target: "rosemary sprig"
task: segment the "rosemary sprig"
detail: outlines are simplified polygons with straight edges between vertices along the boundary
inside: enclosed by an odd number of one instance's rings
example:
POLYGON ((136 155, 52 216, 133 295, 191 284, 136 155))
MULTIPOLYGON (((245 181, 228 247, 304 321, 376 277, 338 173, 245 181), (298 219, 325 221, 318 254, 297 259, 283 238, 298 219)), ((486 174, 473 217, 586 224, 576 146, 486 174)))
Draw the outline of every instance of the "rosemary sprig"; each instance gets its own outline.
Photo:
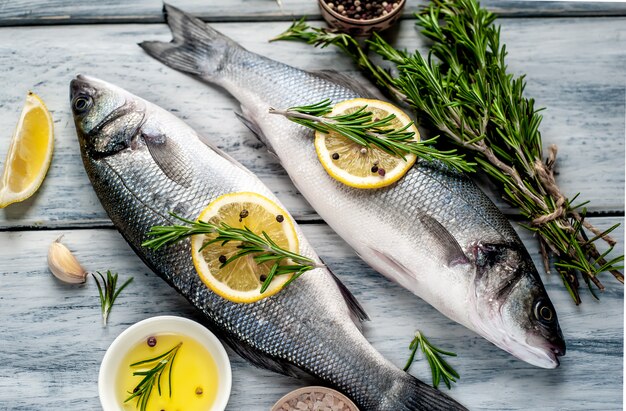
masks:
POLYGON ((291 278, 285 283, 284 288, 308 271, 318 267, 314 260, 282 248, 273 241, 264 230, 259 236, 246 227, 242 229, 233 227, 223 222, 218 225, 202 221, 192 221, 179 216, 174 213, 169 213, 175 218, 188 225, 153 226, 147 235, 152 238, 143 242, 142 246, 156 250, 163 246, 176 243, 187 237, 198 234, 218 234, 215 238, 204 243, 201 250, 211 244, 218 243, 224 245, 232 241, 241 243, 236 247, 240 250, 224 261, 219 267, 222 268, 241 257, 251 254, 258 265, 271 261, 272 265, 261 286, 260 293, 264 293, 274 278, 278 276, 292 274, 291 278))
POLYGON ((437 389, 441 380, 442 380, 449 390, 452 382, 456 382, 460 377, 458 373, 440 355, 457 357, 455 353, 442 350, 432 345, 426 337, 418 330, 410 344, 409 349, 412 351, 403 371, 408 371, 414 360, 417 351, 419 347, 427 360, 431 369, 433 385, 437 389))
POLYGON ((416 50, 412 53, 396 49, 376 34, 364 44, 369 50, 393 64, 396 74, 391 75, 387 69, 374 63, 368 56, 368 51, 349 35, 330 30, 310 27, 301 19, 274 40, 296 40, 322 47, 334 45, 354 60, 358 67, 374 80, 383 91, 415 109, 427 126, 438 131, 476 163, 499 187, 505 200, 519 210, 520 214, 531 222, 524 226, 538 235, 546 272, 550 272, 550 255, 555 256, 555 267, 576 304, 580 304, 579 277, 592 289, 591 284, 601 291, 605 288, 597 276, 604 272, 610 273, 623 284, 622 265, 623 255, 608 259, 616 241, 608 235, 617 225, 602 232, 586 220, 585 203, 574 204, 575 196, 569 200, 558 186, 554 174, 557 150, 555 145, 549 146, 548 155, 544 156, 539 128, 542 118, 532 99, 524 97, 525 80, 507 72, 505 47, 500 41, 500 28, 493 24, 496 16, 480 6, 476 0, 433 0, 416 16, 423 35, 431 40, 430 51, 426 57, 416 50), (609 251, 601 253, 595 244, 600 239, 609 244, 609 251))
POLYGON ((161 396, 161 378, 164 371, 168 368, 168 380, 169 396, 171 399, 172 393, 172 369, 174 361, 178 351, 183 343, 181 342, 163 354, 149 359, 133 363, 129 367, 134 367, 145 366, 139 371, 133 372, 133 376, 142 376, 144 377, 137 385, 132 392, 128 392, 129 396, 124 402, 125 403, 137 397, 137 405, 141 411, 145 411, 153 389, 156 383, 159 396, 161 396), (144 367, 152 367, 147 369, 144 367))
POLYGON ((346 54, 352 58, 359 68, 370 76, 381 89, 397 99, 402 100, 405 96, 392 85, 393 79, 385 69, 373 63, 369 58, 366 51, 360 45, 358 41, 349 35, 334 29, 320 28, 312 27, 307 25, 304 17, 298 21, 295 21, 286 31, 271 39, 270 42, 282 40, 286 40, 301 41, 316 47, 324 48, 330 45, 333 45, 339 48, 346 54))
POLYGON ((367 104, 350 113, 333 116, 328 115, 334 109, 329 98, 311 105, 291 107, 285 110, 270 108, 269 113, 282 115, 294 122, 326 134, 333 131, 362 146, 369 148, 374 146, 393 156, 399 157, 406 161, 406 154, 411 153, 427 161, 438 160, 461 171, 472 171, 475 164, 466 162, 463 157, 456 154, 456 150, 442 151, 436 149, 433 145, 436 141, 437 136, 427 140, 413 141, 415 133, 407 130, 413 125, 413 121, 398 129, 393 128, 392 123, 397 115, 391 114, 381 119, 374 118, 373 113, 367 109, 367 104))
POLYGON ((118 274, 112 274, 111 270, 107 270, 106 279, 101 272, 96 272, 100 277, 102 284, 96 275, 92 273, 94 279, 98 288, 99 296, 101 304, 101 308, 103 323, 106 327, 109 314, 113 305, 118 296, 125 287, 133 281, 132 277, 124 282, 121 287, 117 288, 118 274))

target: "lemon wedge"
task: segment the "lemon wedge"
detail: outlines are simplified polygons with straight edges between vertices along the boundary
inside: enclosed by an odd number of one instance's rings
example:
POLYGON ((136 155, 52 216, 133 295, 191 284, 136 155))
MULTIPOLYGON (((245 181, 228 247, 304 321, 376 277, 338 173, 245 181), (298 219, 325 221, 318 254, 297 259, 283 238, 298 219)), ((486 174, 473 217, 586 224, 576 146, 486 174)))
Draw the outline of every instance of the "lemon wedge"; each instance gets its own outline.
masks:
POLYGON ((36 94, 29 92, 9 148, 0 184, 0 209, 13 203, 22 201, 33 195, 43 182, 51 162, 54 143, 54 130, 52 117, 44 103, 36 94))
MULTIPOLYGON (((197 272, 204 283, 217 294, 231 301, 241 303, 251 303, 270 296, 281 290, 292 275, 283 275, 274 277, 266 291, 260 294, 261 286, 272 265, 269 261, 258 265, 254 260, 252 254, 238 258, 223 267, 221 263, 241 250, 236 247, 241 243, 233 241, 223 245, 219 243, 210 244, 201 250, 205 243, 215 238, 217 234, 198 234, 191 237, 192 259, 197 272)), ((254 233, 260 235, 264 231, 281 248, 297 253, 299 249, 299 243, 294 224, 288 213, 272 201, 261 195, 250 192, 239 192, 222 195, 212 202, 203 210, 198 219, 218 226, 223 222, 234 228, 248 227, 254 233)))
MULTIPOLYGON (((417 158, 415 154, 407 153, 403 159, 387 153, 377 147, 373 146, 367 148, 335 132, 326 133, 315 131, 315 147, 320 162, 331 177, 351 187, 369 189, 384 187, 398 181, 414 164, 417 158)), ((327 116, 334 116, 353 113, 364 106, 373 113, 373 120, 381 119, 395 113, 396 118, 392 121, 390 127, 398 130, 412 121, 401 109, 389 103, 378 100, 357 98, 341 102, 335 105, 333 111, 327 116)), ((419 141, 419 133, 416 126, 412 125, 405 131, 414 132, 414 140, 419 141)))

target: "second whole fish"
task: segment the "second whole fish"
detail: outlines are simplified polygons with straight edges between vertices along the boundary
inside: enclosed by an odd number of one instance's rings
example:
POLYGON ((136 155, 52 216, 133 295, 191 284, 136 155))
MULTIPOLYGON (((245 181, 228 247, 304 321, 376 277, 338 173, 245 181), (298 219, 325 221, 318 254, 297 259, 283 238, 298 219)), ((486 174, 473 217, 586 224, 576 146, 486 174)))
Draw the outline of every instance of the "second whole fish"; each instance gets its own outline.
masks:
POLYGON ((307 72, 250 52, 200 20, 166 4, 165 17, 173 36, 172 42, 146 41, 139 45, 149 54, 166 65, 226 89, 240 102, 245 121, 278 157, 295 185, 322 218, 372 267, 416 294, 450 318, 474 331, 504 350, 531 364, 548 369, 559 366, 559 356, 565 355, 565 345, 555 310, 529 254, 506 218, 470 179, 437 163, 420 161, 397 183, 381 189, 367 190, 348 187, 330 177, 318 161, 312 139, 312 131, 279 116, 268 114, 269 107, 284 108, 315 103, 328 98, 335 102, 366 96, 358 84, 337 74, 307 72))

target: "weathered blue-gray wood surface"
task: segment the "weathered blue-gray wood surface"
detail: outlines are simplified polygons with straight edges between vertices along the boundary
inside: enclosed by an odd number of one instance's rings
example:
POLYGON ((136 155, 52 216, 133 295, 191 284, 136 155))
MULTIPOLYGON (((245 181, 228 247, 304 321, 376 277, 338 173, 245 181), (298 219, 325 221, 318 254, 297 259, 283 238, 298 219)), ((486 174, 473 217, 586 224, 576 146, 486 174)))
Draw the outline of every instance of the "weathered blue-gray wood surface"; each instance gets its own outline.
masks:
MULTIPOLYGON (((68 83, 76 73, 89 74, 115 83, 176 113, 209 140, 227 151, 262 178, 298 219, 317 220, 316 214, 297 192, 278 163, 235 117, 236 102, 223 91, 202 84, 185 75, 166 68, 143 53, 136 43, 146 39, 170 39, 165 25, 77 25, 71 26, 1 28, 0 45, 0 78, 6 82, 0 94, 0 129, 6 130, 0 139, 8 140, 18 118, 26 91, 31 89, 40 94, 53 112, 57 136, 55 156, 47 180, 38 194, 23 206, 14 206, 0 212, 0 226, 17 227, 31 226, 104 225, 110 224, 97 199, 83 170, 68 102, 68 83), (45 58, 37 58, 38 53, 44 53, 45 58)), ((593 212, 624 212, 624 134, 626 39, 626 18, 502 19, 503 35, 509 50, 509 65, 512 71, 528 75, 528 94, 535 97, 539 106, 547 106, 542 129, 545 144, 557 144, 560 148, 558 160, 559 184, 569 196, 581 192, 580 199, 590 200, 589 210, 593 212)), ((292 42, 268 43, 268 39, 287 27, 285 22, 273 23, 236 23, 216 24, 217 28, 252 50, 299 67, 313 70, 331 67, 351 73, 351 62, 331 49, 318 49, 292 42)), ((416 35, 412 22, 404 20, 396 42, 403 47, 424 47, 424 41, 416 35)), ((497 205, 509 214, 507 206, 494 195, 497 205)), ((4 157, 9 144, 1 144, 0 159, 4 157)))
MULTIPOLYGON (((98 408, 97 387, 97 371, 105 350, 115 337, 129 325, 151 316, 165 314, 183 315, 200 320, 188 303, 141 263, 117 232, 112 229, 12 232, 0 236, 0 256, 3 266, 0 279, 0 409, 32 411, 37 410, 90 410, 98 408), (134 276, 134 282, 120 295, 106 328, 101 327, 97 290, 92 279, 82 286, 70 286, 60 283, 46 269, 46 246, 61 234, 65 234, 64 241, 89 270, 113 269, 123 277, 134 276)), ((324 224, 303 225, 304 233, 318 252, 363 304, 372 319, 365 327, 365 335, 378 350, 398 366, 403 366, 408 354, 407 346, 416 327, 425 330, 433 341, 456 352, 459 356, 450 361, 460 373, 462 378, 450 393, 471 409, 570 410, 619 410, 622 404, 623 302, 622 286, 607 278, 607 290, 597 303, 585 292, 583 305, 575 308, 557 276, 544 276, 544 281, 557 310, 568 345, 568 352, 557 370, 543 370, 518 361, 466 329, 450 321, 407 291, 383 278, 368 267, 324 224)), ((229 349, 229 355, 233 363, 233 391, 228 410, 267 410, 282 394, 305 383, 251 367, 229 349)), ((540 261, 535 243, 526 231, 520 231, 536 263, 540 261)), ((426 381, 431 377, 423 361, 415 364, 411 372, 426 381)), ((602 218, 592 220, 604 229, 621 218, 602 218)), ((621 230, 616 237, 620 242, 624 239, 621 230)))
MULTIPOLYGON (((279 166, 232 115, 238 104, 224 93, 168 69, 144 55, 135 43, 147 39, 170 39, 166 26, 158 24, 79 25, 86 22, 143 23, 160 20, 160 1, 144 0, 130 3, 118 1, 0 1, 0 26, 0 36, 0 158, 4 158, 26 91, 32 89, 44 98, 55 118, 56 150, 50 173, 40 191, 28 201, 0 211, 0 410, 90 410, 99 408, 96 383, 99 364, 109 343, 130 324, 153 315, 174 314, 200 319, 190 306, 142 264, 111 226, 82 169, 68 102, 68 83, 78 71, 111 81, 176 113, 204 135, 262 177, 300 221, 316 221, 302 229, 324 259, 362 302, 373 320, 364 328, 367 338, 390 360, 402 367, 408 353, 406 347, 415 328, 421 328, 438 343, 460 354, 452 361, 463 377, 450 393, 472 409, 610 410, 622 409, 623 365, 623 287, 607 276, 607 290, 596 303, 585 291, 583 305, 575 308, 557 275, 542 276, 557 309, 568 344, 568 353, 558 370, 543 370, 524 364, 450 321, 406 291, 369 269, 318 217, 297 192, 279 166), (97 291, 92 281, 77 287, 62 285, 46 271, 46 247, 60 234, 66 234, 66 241, 89 270, 118 270, 122 276, 135 276, 135 282, 121 295, 107 328, 100 327, 97 291)), ((559 144, 559 182, 569 196, 580 191, 582 199, 591 200, 592 221, 603 229, 624 219, 624 131, 626 86, 626 17, 566 18, 562 16, 625 15, 626 3, 572 3, 490 0, 485 4, 506 18, 500 19, 512 72, 528 74, 528 94, 546 109, 542 130, 545 144, 559 144), (534 18, 507 18, 522 15, 534 18)), ((319 15, 313 1, 285 0, 282 12, 272 0, 201 2, 181 0, 171 2, 213 21, 232 21, 215 26, 253 51, 308 69, 334 68, 354 75, 351 63, 331 49, 317 50, 295 43, 268 44, 266 40, 284 29, 292 15, 319 15)), ((230 352, 233 363, 233 390, 229 410, 265 410, 284 393, 305 383, 254 368, 230 352)), ((396 34, 396 45, 424 49, 425 44, 415 33, 411 20, 405 20, 396 34)), ((535 241, 525 230, 520 232, 537 265, 541 267, 535 241)), ((420 362, 411 371, 428 382, 429 372, 420 362)), ((623 253, 623 228, 614 234, 620 242, 615 253, 623 253)), ((498 201, 507 214, 515 214, 498 201)))
MULTIPOLYGON (((91 0, 78 2, 74 0, 0 0, 0 26, 23 25, 46 25, 88 23, 120 23, 137 22, 150 23, 163 21, 161 0, 138 0, 134 1, 114 0, 91 0)), ((282 7, 278 7, 276 0, 225 0, 221 1, 169 0, 168 3, 194 13, 207 21, 215 22, 226 21, 249 21, 278 20, 283 21, 306 16, 312 19, 321 18, 317 0, 282 0, 282 7)), ((501 16, 531 17, 542 16, 626 16, 626 2, 594 2, 523 0, 483 0, 481 4, 501 16)), ((407 1, 403 18, 409 18, 425 4, 425 0, 407 1)))

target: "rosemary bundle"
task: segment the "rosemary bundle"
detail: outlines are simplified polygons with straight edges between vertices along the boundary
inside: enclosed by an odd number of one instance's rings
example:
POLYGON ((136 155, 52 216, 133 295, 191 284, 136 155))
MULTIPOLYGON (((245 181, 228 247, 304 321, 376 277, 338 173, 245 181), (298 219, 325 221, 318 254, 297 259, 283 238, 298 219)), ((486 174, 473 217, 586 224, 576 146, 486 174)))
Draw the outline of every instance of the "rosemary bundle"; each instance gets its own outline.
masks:
POLYGON ((551 145, 544 156, 539 128, 542 118, 532 99, 524 96, 525 80, 507 72, 505 46, 500 43, 500 28, 494 24, 495 15, 483 8, 474 0, 434 0, 416 16, 422 34, 432 41, 428 55, 396 49, 376 34, 362 45, 349 35, 309 26, 301 19, 273 40, 299 40, 319 47, 336 46, 355 61, 358 67, 370 77, 387 94, 414 109, 426 126, 441 133, 496 183, 506 201, 516 208, 528 222, 524 226, 538 235, 545 271, 550 273, 550 255, 554 256, 554 265, 576 304, 580 304, 579 277, 583 280, 595 298, 594 286, 602 291, 604 286, 598 277, 603 272, 610 272, 619 282, 623 283, 622 267, 623 255, 609 258, 616 242, 609 234, 618 224, 602 232, 586 220, 586 202, 574 203, 578 195, 568 198, 557 185, 554 172, 558 147, 551 145), (393 64, 394 74, 370 59, 370 51, 393 64), (609 245, 605 252, 600 252, 596 244, 601 239, 609 245))

